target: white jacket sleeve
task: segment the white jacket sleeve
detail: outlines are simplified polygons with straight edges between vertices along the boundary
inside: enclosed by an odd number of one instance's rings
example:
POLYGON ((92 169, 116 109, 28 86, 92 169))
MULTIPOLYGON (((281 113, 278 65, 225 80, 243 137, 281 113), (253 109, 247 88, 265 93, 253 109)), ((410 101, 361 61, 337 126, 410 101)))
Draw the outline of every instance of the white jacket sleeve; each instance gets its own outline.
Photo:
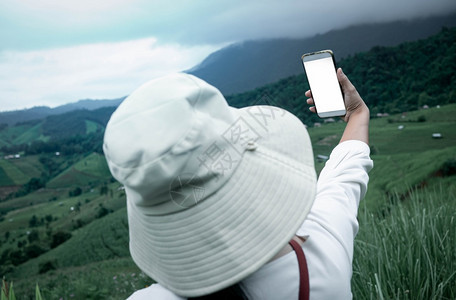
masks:
POLYGON ((368 173, 373 166, 373 163, 369 156, 370 152, 368 145, 360 141, 350 140, 342 143, 335 147, 319 177, 317 184, 317 194, 313 205, 305 221, 296 234, 300 236, 309 236, 303 246, 307 259, 310 279, 311 293, 317 299, 351 299, 351 292, 350 281, 352 273, 352 264, 354 239, 358 229, 357 214, 359 202, 364 196, 367 190, 368 178, 368 173))
POLYGON ((366 195, 369 178, 367 173, 372 169, 373 163, 369 156, 370 152, 368 145, 363 142, 355 140, 350 140, 342 143, 335 147, 330 156, 318 179, 316 199, 307 219, 318 223, 339 242, 344 249, 350 262, 352 261, 353 251, 353 242, 358 230, 357 213, 360 200, 366 195))

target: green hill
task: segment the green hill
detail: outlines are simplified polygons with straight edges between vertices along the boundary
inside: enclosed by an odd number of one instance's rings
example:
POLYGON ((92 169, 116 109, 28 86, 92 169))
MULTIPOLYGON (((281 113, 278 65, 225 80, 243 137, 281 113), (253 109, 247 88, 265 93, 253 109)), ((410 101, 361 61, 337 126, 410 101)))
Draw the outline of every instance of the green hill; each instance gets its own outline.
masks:
MULTIPOLYGON (((123 299, 134 290, 152 282, 134 264, 129 257, 125 197, 122 187, 112 179, 101 151, 103 129, 114 108, 105 108, 94 114, 88 111, 49 117, 43 121, 2 128, 0 132, 0 145, 9 144, 3 148, 3 155, 20 153, 20 158, 0 159, 0 189, 10 190, 12 186, 19 189, 0 201, 0 276, 4 275, 24 292, 29 285, 32 289, 24 293, 28 296, 33 293, 34 282, 38 282, 49 299, 71 298, 72 293, 78 299, 100 298, 123 299), (117 278, 122 278, 122 287, 117 278)), ((456 30, 444 30, 432 38, 391 48, 376 48, 369 52, 345 59, 340 62, 371 106, 372 117, 370 131, 371 156, 375 166, 371 173, 368 192, 360 210, 372 226, 392 221, 392 225, 375 233, 388 241, 394 231, 395 207, 427 201, 446 207, 446 202, 453 201, 456 188, 456 108, 454 97, 454 67, 456 30), (388 116, 376 117, 376 112, 389 112, 388 116), (419 58, 430 50, 437 55, 419 58), (440 133, 439 138, 433 138, 433 133, 440 133), (424 109, 423 104, 429 104, 431 108, 424 109), (453 69, 450 73, 443 65, 453 69)), ((324 167, 324 160, 317 159, 317 155, 327 156, 338 143, 345 125, 340 122, 328 123, 309 115, 303 94, 306 89, 305 76, 291 77, 253 91, 230 97, 229 102, 238 106, 260 103, 280 105, 295 113, 308 124, 318 172, 324 167), (315 122, 324 123, 315 127, 315 122)), ((380 276, 381 284, 408 281, 388 276, 371 266, 366 271, 355 262, 356 267, 362 269, 353 277, 370 276, 365 282, 374 282, 380 276)), ((382 245, 369 238, 369 232, 363 232, 356 248, 363 253, 380 253, 388 258, 382 245)), ((444 244, 448 253, 454 253, 455 230, 440 236, 436 249, 444 244)), ((456 220, 454 210, 449 210, 437 216, 450 225, 456 220)), ((366 298, 379 298, 376 287, 372 287, 366 298)), ((423 217, 416 213, 409 220, 433 219, 423 212, 423 217)), ((449 228, 434 228, 434 233, 446 232, 454 227, 449 228)), ((404 227, 416 228, 403 217, 404 227)), ((425 268, 425 263, 410 265, 425 268)), ((422 273, 429 274, 429 269, 423 269, 422 273)), ((371 257, 364 257, 364 261, 371 261, 371 257)), ((433 211, 440 211, 434 205, 433 211)))
MULTIPOLYGON (((374 211, 389 204, 389 196, 397 194, 405 194, 410 188, 424 186, 438 186, 443 183, 452 184, 451 180, 444 178, 441 171, 445 164, 456 159, 456 104, 451 104, 438 108, 424 109, 407 113, 405 117, 401 114, 371 120, 370 133, 370 145, 375 166, 370 175, 369 192, 366 197, 365 204, 369 205, 374 211), (432 133, 440 133, 443 137, 436 139, 432 138, 432 133)), ((315 155, 329 155, 331 151, 337 144, 342 134, 344 123, 335 123, 309 129, 315 155)), ((317 170, 322 169, 324 163, 316 161, 317 170)))
MULTIPOLYGON (((27 151, 34 151, 34 147, 40 146, 42 141, 51 144, 54 142, 61 143, 62 140, 69 139, 79 136, 93 135, 99 137, 115 108, 116 107, 103 107, 95 110, 78 110, 62 114, 48 116, 41 120, 30 121, 11 126, 7 126, 0 129, 0 151, 7 155, 12 152, 27 151)), ((52 151, 63 150, 59 149, 52 149, 52 151)))
POLYGON ((25 131, 11 142, 16 145, 24 144, 28 144, 34 141, 43 141, 45 142, 49 140, 49 137, 46 137, 43 133, 41 124, 38 124, 25 131))
POLYGON ((6 177, 0 177, 0 182, 6 180, 10 182, 10 184, 4 184, 0 183, 0 186, 7 185, 20 185, 24 184, 34 177, 40 177, 44 169, 42 165, 39 161, 37 156, 30 156, 26 157, 22 156, 20 158, 4 159, 0 159, 0 169, 6 177))
MULTIPOLYGON (((23 137, 22 139, 19 137, 27 135, 27 132, 36 126, 38 124, 22 124, 16 126, 3 128, 0 132, 0 138, 2 147, 3 146, 16 145, 15 141, 18 140, 20 141, 25 139, 23 137)), ((33 137, 37 138, 41 135, 36 135, 33 137)), ((28 134, 31 135, 33 134, 28 134)))
MULTIPOLYGON (((354 84, 371 110, 371 115, 375 116, 379 113, 399 113, 416 110, 425 105, 431 106, 442 105, 456 102, 456 42, 456 28, 443 29, 440 33, 429 38, 414 42, 405 43, 395 47, 376 47, 369 51, 357 54, 338 61, 338 66, 342 67, 350 79, 354 84)), ((297 115, 306 125, 311 126, 316 122, 322 122, 319 118, 308 111, 304 92, 309 89, 304 71, 301 75, 293 76, 248 92, 231 96, 226 99, 234 107, 243 107, 256 104, 267 104, 282 107, 297 115)))
MULTIPOLYGON (((16 278, 17 286, 27 286, 29 280, 21 280, 21 278, 34 278, 43 286, 48 286, 57 274, 67 274, 75 272, 90 282, 94 276, 94 268, 106 276, 115 276, 115 269, 98 270, 98 266, 113 259, 119 260, 119 269, 135 272, 140 272, 128 257, 128 231, 123 190, 117 190, 118 183, 105 184, 110 177, 104 159, 100 154, 93 153, 78 160, 50 181, 45 189, 0 204, 0 210, 10 208, 0 224, 0 237, 10 232, 10 241, 4 243, 0 249, 3 253, 15 245, 11 240, 27 242, 27 231, 38 231, 40 238, 41 247, 48 250, 36 258, 29 259, 16 267, 10 265, 12 278, 16 278), (48 232, 51 236, 59 231, 70 232, 72 237, 54 249, 50 249, 46 241, 48 232), (85 187, 77 197, 68 194, 79 186, 85 187), (30 227, 30 222, 35 216, 38 221, 38 226, 30 227), (40 274, 47 263, 53 271, 40 274), (51 223, 45 220, 49 214, 53 217, 51 223), (84 268, 92 275, 82 275, 84 268)), ((442 172, 445 163, 456 161, 456 141, 453 131, 456 121, 456 104, 408 113, 404 119, 401 114, 371 120, 371 145, 375 167, 371 173, 368 193, 362 205, 370 211, 381 215, 388 212, 395 199, 407 199, 410 189, 429 190, 436 188, 455 189, 454 174, 446 174, 442 172), (429 134, 438 130, 444 135, 442 139, 433 139, 429 134), (424 116, 424 121, 417 122, 417 118, 424 116), (402 130, 397 129, 399 125, 405 126, 402 130)), ((315 155, 321 154, 327 155, 338 142, 344 125, 339 122, 309 129, 315 155)), ((324 163, 316 160, 317 170, 321 169, 324 163)), ((105 282, 105 286, 113 283, 105 282)))
POLYGON ((129 256, 128 243, 128 222, 126 216, 126 209, 123 208, 80 229, 73 231, 73 236, 66 242, 36 259, 30 261, 20 266, 16 271, 17 276, 25 276, 28 274, 39 274, 39 265, 47 261, 52 261, 61 268, 65 268, 77 266, 81 266, 100 261, 129 256), (76 253, 74 249, 80 249, 76 253))
POLYGON ((104 156, 97 153, 93 153, 88 156, 84 158, 68 168, 57 176, 48 182, 47 187, 50 188, 68 187, 75 186, 84 186, 93 184, 98 182, 110 180, 111 176, 105 160, 104 156))

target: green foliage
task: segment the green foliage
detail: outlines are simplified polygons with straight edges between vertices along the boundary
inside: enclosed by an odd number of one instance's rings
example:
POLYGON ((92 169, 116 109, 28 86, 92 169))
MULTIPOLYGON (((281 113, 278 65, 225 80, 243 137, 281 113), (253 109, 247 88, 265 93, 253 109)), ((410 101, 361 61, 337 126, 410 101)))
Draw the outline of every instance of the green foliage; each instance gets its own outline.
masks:
POLYGON ((82 268, 69 268, 59 272, 52 271, 48 272, 44 275, 38 275, 27 280, 26 285, 21 284, 21 294, 27 297, 32 297, 29 282, 35 279, 40 285, 42 294, 45 298, 50 300, 67 299, 78 299, 82 300, 91 299, 125 299, 135 291, 150 285, 153 281, 138 269, 130 258, 120 258, 122 259, 107 260, 103 262, 95 263, 89 265, 82 268))
POLYGON ((24 248, 24 255, 27 259, 31 259, 39 256, 47 251, 47 249, 45 249, 39 245, 37 244, 32 244, 24 248))
POLYGON ((449 176, 456 175, 456 159, 450 159, 446 161, 445 162, 442 167, 442 176, 449 176))
POLYGON ((78 110, 63 114, 50 116, 45 119, 42 126, 44 135, 49 136, 53 139, 59 139, 71 136, 75 136, 77 135, 82 136, 88 132, 95 132, 98 130, 93 128, 98 124, 105 126, 115 108, 111 107, 105 107, 93 111, 85 110, 78 110))
POLYGON ((8 286, 7 282, 4 280, 2 280, 2 284, 0 294, 0 300, 16 300, 16 299, 13 287, 13 283, 12 283, 8 286))
POLYGON ((29 227, 36 227, 40 225, 41 225, 39 219, 35 216, 37 215, 33 215, 29 221, 29 227))
MULTIPOLYGON (((2 280, 2 284, 0 294, 0 300, 16 300, 15 291, 14 293, 13 284, 12 281, 9 286, 5 280, 2 280)), ((38 284, 36 284, 35 291, 35 299, 38 300, 44 300, 44 299, 41 295, 40 289, 38 284)))
POLYGON ((359 215, 360 231, 355 241, 354 268, 352 287, 354 299, 456 299, 456 288, 454 284, 456 277, 456 253, 454 248, 456 244, 456 203, 454 185, 452 189, 429 191, 411 191, 407 202, 402 203, 399 196, 386 217, 381 217, 366 210, 359 215))
MULTIPOLYGON (((370 108, 373 115, 380 113, 397 113, 415 110, 424 105, 433 106, 447 104, 456 102, 456 45, 456 28, 442 30, 439 34, 426 39, 414 42, 405 43, 395 47, 375 47, 370 51, 357 54, 337 62, 344 70, 370 108)), ((316 116, 308 111, 304 93, 309 87, 304 73, 300 75, 293 76, 251 91, 227 97, 228 102, 235 107, 244 107, 260 103, 283 107, 298 116, 306 125, 311 126, 316 122, 322 122, 316 116)))
POLYGON ((55 260, 50 260, 39 264, 38 269, 39 267, 38 272, 39 274, 43 274, 56 269, 56 264, 55 260))
POLYGON ((76 187, 75 189, 70 191, 69 194, 70 197, 76 197, 82 194, 82 189, 80 187, 76 187))
POLYGON ((68 232, 59 231, 52 235, 52 240, 50 246, 52 248, 54 248, 58 246, 66 241, 72 237, 72 234, 68 232))
POLYGON ((23 152, 28 155, 31 155, 45 153, 52 153, 59 152, 66 155, 88 153, 93 152, 102 153, 102 148, 103 132, 101 129, 104 125, 99 125, 99 130, 85 134, 73 135, 65 130, 61 135, 52 139, 40 137, 33 140, 27 143, 13 144, 5 145, 0 148, 0 152, 7 154, 14 153, 23 152))
POLYGON ((44 300, 42 296, 41 295, 40 289, 38 284, 36 284, 35 293, 35 299, 38 300, 44 300))
POLYGON ((96 217, 97 218, 101 218, 105 216, 111 212, 113 211, 108 209, 102 205, 101 204, 97 212, 96 217))
POLYGON ((369 52, 357 54, 350 58, 339 62, 367 103, 379 112, 397 113, 403 111, 415 110, 421 105, 435 106, 439 104, 450 103, 450 93, 455 91, 455 75, 453 71, 456 67, 456 28, 451 29, 445 29, 436 35, 424 40, 402 44, 396 47, 375 47, 369 52))
POLYGON ((25 184, 16 192, 16 197, 20 197, 44 187, 45 187, 45 182, 43 178, 34 178, 36 177, 32 178, 25 184))
POLYGON ((33 230, 28 234, 27 239, 30 245, 31 244, 35 242, 39 241, 39 232, 37 230, 33 230))
POLYGON ((12 251, 10 254, 10 259, 11 263, 15 266, 17 266, 27 261, 27 259, 24 254, 22 250, 15 250, 17 251, 12 251))
MULTIPOLYGON (((453 69, 455 55, 454 46, 455 30, 445 30, 430 39, 390 48, 377 47, 366 53, 356 55, 339 62, 371 107, 371 112, 409 112, 371 120, 371 149, 375 167, 370 174, 369 190, 361 210, 366 210, 360 216, 361 230, 356 243, 353 283, 354 298, 402 298, 407 299, 454 298, 455 294, 448 283, 455 278, 451 270, 456 270, 454 252, 454 192, 456 140, 455 122, 456 104, 442 105, 456 100, 455 80, 447 69, 453 69), (449 192, 424 192, 440 184, 449 192), (407 111, 425 105, 434 106, 439 103, 442 107, 407 111), (431 138, 433 132, 441 132, 445 138, 436 140, 431 138), (435 54, 424 57, 430 44, 435 54), (406 125, 402 130, 398 130, 398 125, 406 125), (408 249, 405 245, 412 245, 414 249, 408 249)), ((18 160, 0 160, 0 185, 22 185, 23 196, 10 198, 0 203, 0 232, 6 239, 0 243, 0 276, 6 274, 15 280, 27 298, 38 297, 30 282, 40 282, 42 294, 48 299, 95 299, 99 298, 124 299, 135 290, 152 282, 146 277, 139 279, 139 272, 129 257, 128 242, 128 225, 124 199, 125 195, 117 192, 104 158, 101 154, 102 130, 112 110, 107 109, 93 120, 94 115, 86 111, 46 119, 46 127, 42 121, 3 128, 0 134, 0 145, 10 145, 2 149, 11 153, 23 152, 27 155, 18 160), (59 126, 70 130, 65 134, 57 130, 59 126), (28 236, 23 230, 28 226, 33 228, 28 236), (29 144, 13 145, 20 140, 29 144), (55 156, 56 151, 62 152, 62 156, 55 156), (39 138, 40 133, 48 138, 39 138)), ((293 112, 308 125, 322 121, 309 113, 303 96, 308 87, 304 75, 287 78, 250 92, 228 97, 229 102, 238 107, 255 104, 268 104, 281 106, 293 112)), ((344 125, 338 122, 309 130, 315 154, 328 155, 339 141, 344 125)), ((323 163, 316 161, 318 171, 323 167, 323 163)))

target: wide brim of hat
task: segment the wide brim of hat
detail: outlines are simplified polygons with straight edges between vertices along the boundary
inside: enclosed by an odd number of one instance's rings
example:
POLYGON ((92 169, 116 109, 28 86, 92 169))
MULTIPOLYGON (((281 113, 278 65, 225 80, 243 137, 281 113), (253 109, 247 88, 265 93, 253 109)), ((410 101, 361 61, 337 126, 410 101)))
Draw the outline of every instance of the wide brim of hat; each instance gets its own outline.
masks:
MULTIPOLYGON (((274 135, 264 134, 257 142, 257 150, 243 152, 242 160, 227 182, 216 192, 192 207, 175 213, 159 216, 151 215, 135 206, 135 194, 126 189, 130 236, 130 252, 135 262, 145 273, 165 287, 179 295, 189 297, 205 295, 227 287, 241 280, 257 270, 266 263, 291 239, 306 217, 313 203, 316 187, 316 177, 310 140, 304 125, 288 112, 287 115, 272 123, 274 135), (280 147, 286 147, 288 153, 299 152, 304 153, 292 158, 279 152, 280 147), (295 159, 309 155, 311 159, 295 159), (276 145, 276 149, 269 145, 276 145)), ((235 113, 252 126, 260 130, 261 125, 248 113, 247 109, 234 109, 235 113)))

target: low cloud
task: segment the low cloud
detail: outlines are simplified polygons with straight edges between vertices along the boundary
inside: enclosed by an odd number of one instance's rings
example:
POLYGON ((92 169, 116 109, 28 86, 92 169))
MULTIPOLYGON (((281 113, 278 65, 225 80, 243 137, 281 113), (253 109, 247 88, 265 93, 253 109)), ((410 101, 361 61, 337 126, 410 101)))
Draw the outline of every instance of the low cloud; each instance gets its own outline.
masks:
POLYGON ((52 107, 86 98, 99 99, 107 99, 120 97, 129 94, 137 87, 150 79, 174 72, 178 72, 192 67, 204 59, 207 55, 221 47, 212 45, 184 47, 177 44, 158 45, 156 38, 147 38, 132 41, 115 43, 101 43, 55 49, 34 51, 4 51, 0 53, 0 85, 1 111, 16 109, 28 108, 38 104, 52 107))

